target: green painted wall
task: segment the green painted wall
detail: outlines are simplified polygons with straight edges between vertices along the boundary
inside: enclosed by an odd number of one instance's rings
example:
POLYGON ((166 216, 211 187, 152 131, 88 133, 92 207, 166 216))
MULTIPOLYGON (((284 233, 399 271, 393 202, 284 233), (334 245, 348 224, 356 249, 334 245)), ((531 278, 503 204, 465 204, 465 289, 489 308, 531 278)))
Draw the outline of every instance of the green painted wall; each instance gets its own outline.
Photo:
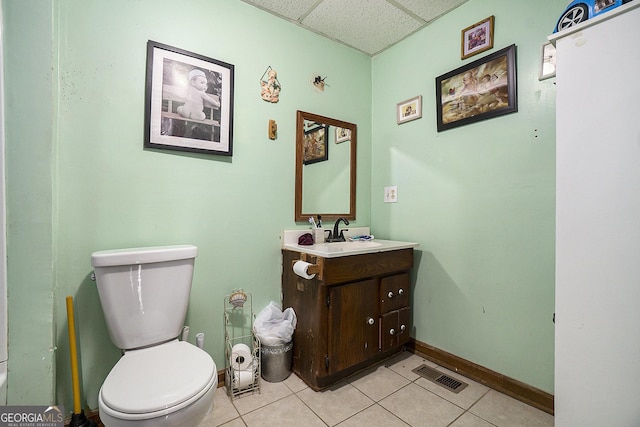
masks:
POLYGON ((224 368, 222 310, 224 297, 237 287, 253 293, 256 312, 280 296, 280 230, 298 227, 293 218, 295 118, 299 109, 359 124, 361 143, 358 155, 358 224, 369 224, 371 97, 370 58, 235 0, 160 1, 103 1, 63 0, 51 4, 36 0, 23 2, 4 1, 7 40, 9 101, 25 92, 31 96, 8 103, 8 118, 19 116, 19 122, 7 124, 9 214, 21 222, 10 229, 9 238, 11 314, 9 401, 15 403, 52 402, 53 371, 57 373, 56 402, 71 409, 71 386, 65 303, 65 295, 75 296, 84 392, 87 406, 96 409, 98 388, 120 355, 109 339, 91 273, 90 255, 94 250, 190 242, 199 248, 187 322, 193 333, 205 332, 205 349, 213 356, 219 368, 224 368), (146 42, 151 39, 236 65, 234 148, 233 158, 143 149, 146 42), (267 103, 260 98, 260 80, 267 66, 273 66, 283 87, 279 104, 267 103), (318 94, 310 83, 313 73, 322 73, 331 87, 318 94), (278 138, 273 142, 266 137, 269 118, 278 122, 278 138), (54 341, 58 347, 56 360, 39 360, 54 341), (44 230, 23 231, 35 220, 41 220, 44 230), (23 282, 42 275, 36 288, 23 282), (33 107, 44 110, 41 115, 31 114, 33 107), (50 66, 55 52, 59 52, 55 66, 50 66), (42 364, 46 375, 33 368, 42 364), (52 262, 52 238, 56 248, 52 262))
POLYGON ((53 269, 54 258, 53 239, 56 214, 54 210, 54 150, 55 129, 54 106, 55 102, 54 53, 53 3, 46 1, 3 1, 5 85, 5 137, 7 225, 8 335, 9 356, 8 369, 8 404, 46 404, 54 401, 55 365, 55 285, 53 269))
POLYGON ((64 297, 75 296, 85 405, 96 409, 98 388, 120 354, 109 340, 91 273, 90 253, 100 249, 189 242, 200 247, 187 322, 194 333, 205 332, 205 348, 223 368, 222 297, 238 286, 254 293, 256 312, 280 295, 280 230, 307 226, 293 221, 295 111, 299 109, 358 123, 358 225, 371 225, 376 236, 420 242, 415 272, 414 337, 547 391, 553 390, 553 273, 555 88, 552 80, 537 81, 539 48, 565 3, 558 0, 537 3, 473 0, 373 59, 262 12, 239 1, 217 0, 161 1, 2 0, 5 30, 9 301, 9 404, 29 404, 53 402, 71 407, 70 369, 64 297), (142 149, 146 42, 151 39, 236 65, 234 151, 233 158, 142 149), (518 44, 519 113, 440 133, 435 132, 434 77, 462 65, 459 56, 461 29, 492 14, 496 16, 496 48, 518 44), (283 88, 280 102, 272 105, 261 100, 259 81, 268 65, 276 69, 283 88), (423 95, 423 119, 397 126, 395 103, 419 94, 423 95), (328 76, 329 88, 320 95, 308 83, 314 72, 328 76), (382 204, 383 186, 398 185, 399 203, 382 204), (278 140, 267 139, 267 120, 278 121, 278 140))
POLYGON ((531 2, 500 0, 479 1, 472 0, 372 60, 373 79, 372 229, 376 236, 420 242, 420 255, 415 271, 413 335, 419 340, 549 392, 553 392, 554 330, 552 319, 554 307, 555 125, 555 79, 538 81, 540 48, 565 5, 565 1, 551 0, 531 2), (462 29, 491 15, 495 16, 494 51, 513 44, 517 44, 518 113, 438 133, 436 129, 435 78, 492 52, 488 51, 462 61, 460 57, 460 35, 462 29), (397 126, 394 109, 397 103, 417 95, 423 95, 423 115, 420 119, 397 126), (398 185, 398 204, 383 204, 383 187, 398 185))

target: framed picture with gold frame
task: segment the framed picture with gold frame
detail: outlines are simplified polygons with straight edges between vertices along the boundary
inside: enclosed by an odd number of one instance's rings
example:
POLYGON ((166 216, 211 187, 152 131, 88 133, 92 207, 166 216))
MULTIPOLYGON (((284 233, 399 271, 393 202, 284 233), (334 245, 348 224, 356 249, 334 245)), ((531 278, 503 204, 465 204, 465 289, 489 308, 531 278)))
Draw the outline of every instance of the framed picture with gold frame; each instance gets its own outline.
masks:
POLYGON ((461 35, 461 59, 465 59, 472 56, 490 49, 493 47, 494 33, 494 17, 493 15, 462 30, 461 35))

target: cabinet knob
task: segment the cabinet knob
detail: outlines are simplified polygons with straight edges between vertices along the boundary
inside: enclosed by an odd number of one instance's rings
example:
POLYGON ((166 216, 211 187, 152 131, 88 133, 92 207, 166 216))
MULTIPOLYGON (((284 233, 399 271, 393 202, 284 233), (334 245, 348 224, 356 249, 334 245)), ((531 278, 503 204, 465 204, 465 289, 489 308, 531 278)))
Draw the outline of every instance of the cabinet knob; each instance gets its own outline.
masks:
POLYGON ((393 298, 394 296, 393 292, 391 291, 389 291, 388 296, 389 298, 393 298))
POLYGON ((394 330, 393 328, 389 330, 389 334, 391 335, 395 335, 395 331, 396 333, 395 328, 394 330))
POLYGON ((367 319, 367 323, 370 325, 374 325, 375 321, 372 317, 370 317, 367 319))
POLYGON ((406 330, 406 326, 404 324, 400 326, 400 329, 401 333, 405 331, 406 330))
POLYGON ((399 296, 400 295, 403 295, 404 293, 404 291, 401 287, 398 291, 399 296))

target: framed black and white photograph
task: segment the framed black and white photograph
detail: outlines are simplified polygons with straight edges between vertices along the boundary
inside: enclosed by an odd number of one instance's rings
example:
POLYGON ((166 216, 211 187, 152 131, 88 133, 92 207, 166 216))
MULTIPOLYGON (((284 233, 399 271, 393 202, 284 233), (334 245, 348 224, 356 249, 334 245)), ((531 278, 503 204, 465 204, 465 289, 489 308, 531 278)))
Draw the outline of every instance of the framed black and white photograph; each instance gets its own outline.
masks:
POLYGON ((511 113, 517 112, 516 46, 512 45, 437 77, 436 82, 436 98, 437 132, 511 113))
POLYGON ((155 148, 231 156, 233 145, 233 118, 234 66, 218 60, 152 41, 147 42, 147 59, 145 121, 145 134, 144 147, 155 148))
POLYGON ((306 165, 328 160, 328 154, 327 131, 328 126, 324 125, 319 125, 304 132, 303 141, 303 164, 306 165))
POLYGON ((418 96, 408 99, 397 104, 396 111, 397 125, 405 123, 422 117, 422 96, 418 94, 418 96))

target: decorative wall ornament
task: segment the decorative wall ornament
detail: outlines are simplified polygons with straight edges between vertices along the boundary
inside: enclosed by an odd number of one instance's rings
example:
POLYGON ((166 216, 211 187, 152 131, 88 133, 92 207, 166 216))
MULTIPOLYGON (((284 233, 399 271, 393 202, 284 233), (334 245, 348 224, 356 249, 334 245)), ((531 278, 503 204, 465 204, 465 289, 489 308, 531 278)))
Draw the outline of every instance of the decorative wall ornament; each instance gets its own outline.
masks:
POLYGON ((277 72, 269 65, 261 77, 261 95, 262 99, 268 102, 275 103, 279 102, 279 94, 281 90, 281 85, 277 78, 277 72))
POLYGON ((313 75, 311 79, 311 83, 317 92, 324 92, 325 86, 329 86, 325 81, 327 77, 326 75, 324 78, 319 75, 313 75))
POLYGON ((268 138, 272 140, 275 140, 277 136, 277 124, 275 120, 270 119, 268 122, 268 138))

